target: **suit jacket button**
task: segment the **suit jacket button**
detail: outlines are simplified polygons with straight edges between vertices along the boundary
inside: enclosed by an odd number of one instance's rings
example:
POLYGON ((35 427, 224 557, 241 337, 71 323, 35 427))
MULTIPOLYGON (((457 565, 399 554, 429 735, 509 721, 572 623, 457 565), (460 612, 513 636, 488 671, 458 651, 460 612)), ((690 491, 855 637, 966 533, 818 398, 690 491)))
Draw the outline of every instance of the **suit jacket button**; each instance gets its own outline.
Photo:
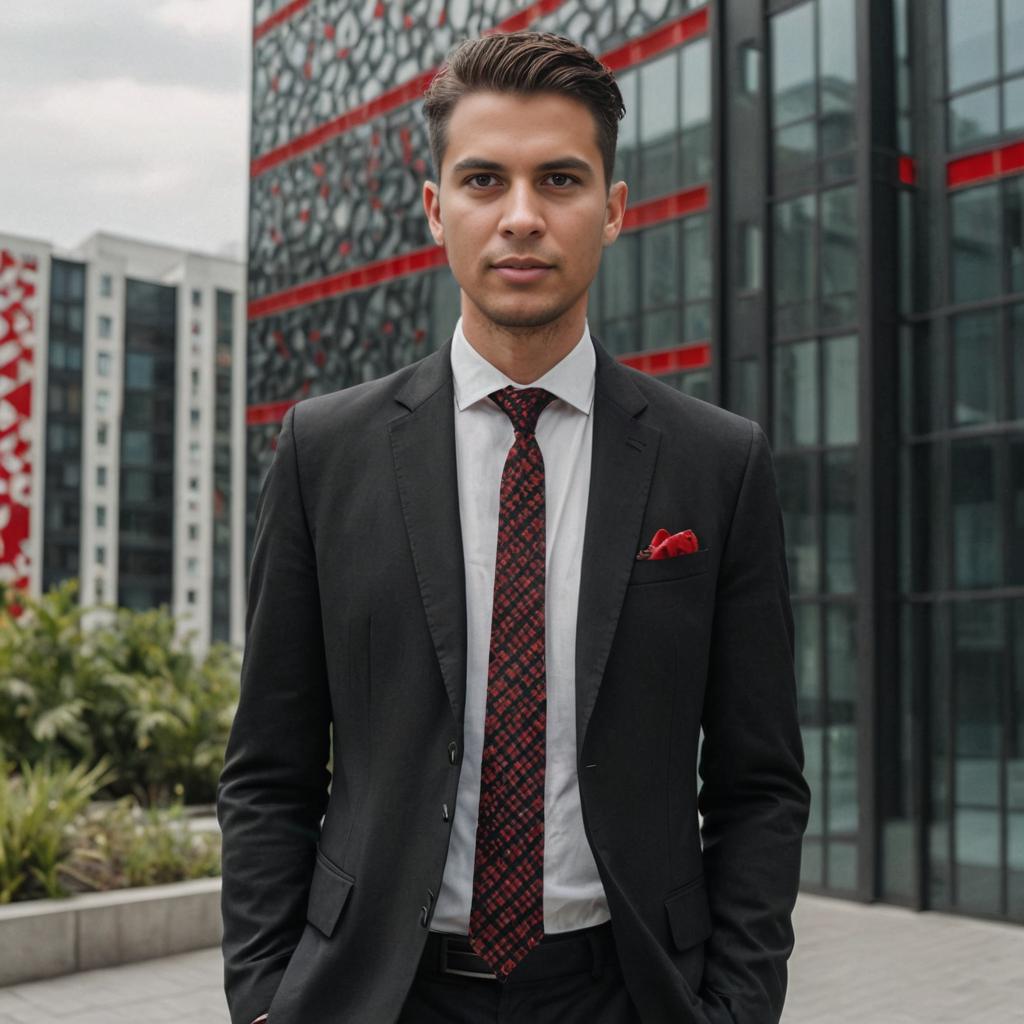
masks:
POLYGON ((448 806, 445 802, 442 806, 442 821, 446 823, 450 821, 450 814, 448 806))
POLYGON ((456 742, 453 740, 448 743, 448 758, 451 765, 456 765, 458 754, 458 747, 456 742))

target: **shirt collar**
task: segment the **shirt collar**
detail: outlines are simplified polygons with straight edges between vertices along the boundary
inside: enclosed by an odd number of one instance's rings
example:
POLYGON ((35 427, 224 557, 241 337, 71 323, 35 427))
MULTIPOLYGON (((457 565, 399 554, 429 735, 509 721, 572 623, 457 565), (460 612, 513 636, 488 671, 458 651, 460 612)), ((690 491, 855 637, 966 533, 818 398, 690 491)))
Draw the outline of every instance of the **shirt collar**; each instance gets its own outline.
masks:
MULTIPOLYGON (((594 399, 596 358, 588 326, 585 322, 582 336, 573 349, 539 379, 528 386, 543 388, 572 407, 585 414, 590 413, 594 399)), ((519 388, 527 386, 514 382, 488 361, 469 343, 464 334, 461 316, 455 326, 451 352, 455 396, 458 409, 462 411, 496 391, 508 386, 519 388)))

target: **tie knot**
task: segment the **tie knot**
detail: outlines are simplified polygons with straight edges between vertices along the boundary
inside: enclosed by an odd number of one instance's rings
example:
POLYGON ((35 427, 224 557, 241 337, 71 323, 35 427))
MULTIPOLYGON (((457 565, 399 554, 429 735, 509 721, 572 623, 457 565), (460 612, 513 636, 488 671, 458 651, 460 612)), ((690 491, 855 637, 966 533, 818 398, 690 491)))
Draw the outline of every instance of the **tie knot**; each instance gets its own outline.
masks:
POLYGON ((509 416, 517 435, 522 434, 529 435, 534 433, 540 413, 556 396, 542 388, 516 388, 509 386, 492 393, 488 396, 509 416))

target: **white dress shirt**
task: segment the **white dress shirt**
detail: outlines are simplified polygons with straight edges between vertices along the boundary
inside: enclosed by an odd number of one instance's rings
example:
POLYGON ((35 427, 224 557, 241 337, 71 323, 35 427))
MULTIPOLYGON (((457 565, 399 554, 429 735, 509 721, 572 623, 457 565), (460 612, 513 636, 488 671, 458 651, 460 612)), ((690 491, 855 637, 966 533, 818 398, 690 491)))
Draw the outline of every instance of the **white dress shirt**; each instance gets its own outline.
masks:
MULTIPOLYGON (((544 930, 548 934, 596 926, 610 918, 604 890, 584 832, 576 762, 575 693, 576 629, 582 552, 590 479, 596 358, 587 325, 579 342, 560 362, 530 386, 543 388, 557 396, 539 416, 535 435, 545 464, 546 577, 546 674, 547 696, 544 840, 544 930)), ((463 760, 446 866, 432 922, 432 930, 467 935, 471 905, 486 700, 501 475, 515 434, 509 416, 487 397, 505 386, 521 387, 488 362, 468 342, 458 320, 450 353, 454 378, 456 454, 467 607, 467 669, 463 760)))

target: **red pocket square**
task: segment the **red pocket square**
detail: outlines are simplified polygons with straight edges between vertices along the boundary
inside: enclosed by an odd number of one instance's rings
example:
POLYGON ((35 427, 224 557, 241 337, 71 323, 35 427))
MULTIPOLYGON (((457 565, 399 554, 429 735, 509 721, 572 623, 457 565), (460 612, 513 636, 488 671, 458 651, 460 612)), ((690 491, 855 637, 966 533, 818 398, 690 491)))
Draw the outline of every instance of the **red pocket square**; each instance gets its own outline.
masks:
POLYGON ((664 529, 658 529, 648 546, 637 554, 637 560, 643 560, 664 559, 692 553, 697 551, 699 547, 699 542, 693 531, 688 529, 678 533, 671 535, 664 529))

